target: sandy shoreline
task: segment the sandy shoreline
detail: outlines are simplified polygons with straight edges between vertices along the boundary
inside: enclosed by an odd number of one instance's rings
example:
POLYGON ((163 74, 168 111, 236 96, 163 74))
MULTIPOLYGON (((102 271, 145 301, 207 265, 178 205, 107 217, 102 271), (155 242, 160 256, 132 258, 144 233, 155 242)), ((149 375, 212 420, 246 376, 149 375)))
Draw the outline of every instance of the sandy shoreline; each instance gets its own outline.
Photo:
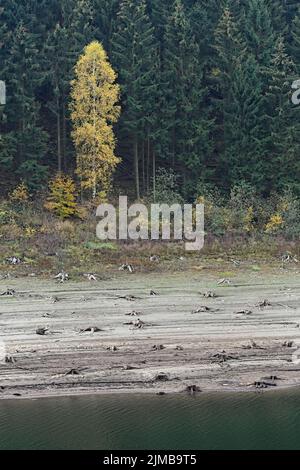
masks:
POLYGON ((183 393, 187 387, 195 386, 203 391, 255 391, 254 381, 272 382, 268 377, 277 377, 270 389, 281 389, 300 385, 300 365, 294 360, 300 342, 300 287, 296 274, 281 273, 267 276, 260 273, 242 273, 231 279, 230 285, 218 285, 218 276, 213 273, 198 274, 191 272, 171 275, 119 275, 108 281, 57 284, 53 281, 46 281, 29 278, 1 281, 0 286, 1 293, 9 289, 15 290, 15 296, 0 296, 0 341, 4 342, 9 363, 0 362, 0 399, 31 398, 94 394, 127 393, 183 393), (46 328, 47 332, 43 337, 36 334, 37 328, 46 328), (217 295, 213 298, 203 297, 210 290, 217 295), (102 331, 82 331, 89 328, 97 328, 102 331), (258 306, 265 300, 269 301, 266 306, 258 306), (152 290, 159 295, 149 295, 152 290), (134 311, 137 316, 129 316, 134 311))

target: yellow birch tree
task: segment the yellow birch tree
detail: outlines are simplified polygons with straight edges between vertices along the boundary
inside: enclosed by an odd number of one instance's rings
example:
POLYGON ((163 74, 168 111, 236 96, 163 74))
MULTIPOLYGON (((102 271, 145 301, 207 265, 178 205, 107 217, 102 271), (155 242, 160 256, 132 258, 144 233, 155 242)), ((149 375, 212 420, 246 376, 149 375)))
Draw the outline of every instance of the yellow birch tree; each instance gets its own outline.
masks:
POLYGON ((81 181, 82 191, 91 191, 93 199, 100 193, 104 198, 109 190, 113 173, 120 160, 115 154, 116 142, 113 129, 113 125, 118 119, 120 115, 120 108, 117 104, 120 96, 120 89, 116 81, 117 76, 110 64, 105 50, 99 42, 95 41, 88 45, 79 59, 75 68, 75 78, 71 84, 71 117, 73 125, 72 136, 76 151, 77 159, 77 173, 81 181))

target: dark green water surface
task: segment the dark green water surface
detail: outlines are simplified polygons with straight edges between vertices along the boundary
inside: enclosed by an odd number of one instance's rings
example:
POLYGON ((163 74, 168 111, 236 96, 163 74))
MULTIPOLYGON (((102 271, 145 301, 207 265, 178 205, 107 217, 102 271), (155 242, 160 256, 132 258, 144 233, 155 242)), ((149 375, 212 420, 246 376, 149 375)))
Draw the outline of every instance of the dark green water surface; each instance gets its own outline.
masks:
POLYGON ((300 390, 284 392, 229 394, 204 394, 194 398, 186 396, 166 396, 162 397, 142 396, 98 396, 74 398, 56 398, 27 401, 0 401, 0 449, 64 449, 135 450, 139 449, 152 450, 180 449, 184 450, 245 449, 300 449, 300 390))

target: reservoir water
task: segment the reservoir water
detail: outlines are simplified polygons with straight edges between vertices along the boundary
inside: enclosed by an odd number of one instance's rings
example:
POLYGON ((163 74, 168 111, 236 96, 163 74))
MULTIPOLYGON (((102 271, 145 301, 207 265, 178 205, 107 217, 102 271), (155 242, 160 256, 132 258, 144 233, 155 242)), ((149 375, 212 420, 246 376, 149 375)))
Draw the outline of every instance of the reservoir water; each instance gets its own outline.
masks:
POLYGON ((0 401, 0 449, 55 449, 136 450, 140 449, 157 450, 180 449, 184 450, 245 449, 300 449, 300 392, 295 390, 282 392, 231 394, 204 394, 196 397, 180 396, 93 396, 16 401, 0 401))

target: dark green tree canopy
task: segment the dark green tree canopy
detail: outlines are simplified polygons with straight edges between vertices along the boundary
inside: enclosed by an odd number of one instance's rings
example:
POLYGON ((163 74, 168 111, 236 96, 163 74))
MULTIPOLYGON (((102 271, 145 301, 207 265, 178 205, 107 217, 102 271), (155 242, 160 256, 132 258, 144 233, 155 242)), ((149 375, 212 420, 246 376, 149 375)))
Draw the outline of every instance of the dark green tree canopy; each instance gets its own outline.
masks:
POLYGON ((73 172, 75 165, 75 154, 70 136, 69 95, 74 66, 85 46, 93 40, 101 41, 118 76, 122 92, 121 98, 122 116, 115 129, 118 155, 123 159, 116 175, 118 185, 134 196, 146 196, 155 190, 155 179, 161 168, 178 175, 178 182, 183 196, 193 201, 199 185, 218 186, 220 193, 229 194, 232 187, 243 181, 252 185, 263 195, 289 187, 299 194, 299 112, 291 102, 292 83, 300 75, 300 9, 297 2, 280 0, 2 0, 0 6, 0 79, 5 80, 7 89, 7 104, 0 112, 0 170, 2 191, 6 191, 22 179, 34 190, 39 189, 58 170, 73 172))

